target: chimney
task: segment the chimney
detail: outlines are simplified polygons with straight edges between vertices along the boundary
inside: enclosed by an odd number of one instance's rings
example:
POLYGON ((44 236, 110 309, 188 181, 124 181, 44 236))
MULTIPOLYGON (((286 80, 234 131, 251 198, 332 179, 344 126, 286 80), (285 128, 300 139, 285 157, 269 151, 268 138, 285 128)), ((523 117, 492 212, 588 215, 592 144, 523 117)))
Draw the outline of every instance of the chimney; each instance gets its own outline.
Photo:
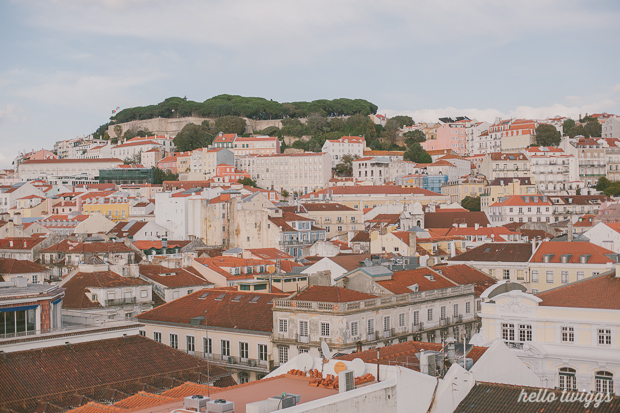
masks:
POLYGON ((9 242, 9 246, 12 247, 13 247, 13 240, 10 240, 9 242))
POLYGON ((22 225, 22 218, 21 213, 15 213, 13 217, 13 222, 15 226, 19 226, 22 225))
POLYGON ((162 248, 167 248, 168 246, 168 242, 167 237, 163 237, 162 240, 162 248))
POLYGON ((420 372, 428 375, 429 373, 428 355, 426 354, 424 350, 420 350, 419 360, 420 368, 420 372))
POLYGON ((456 359, 455 352, 455 341, 456 341, 453 337, 449 337, 444 341, 446 342, 447 350, 447 355, 448 359, 452 364, 454 363, 456 359))
POLYGON ((532 256, 533 256, 536 250, 536 241, 535 237, 532 241, 532 256))
POLYGON ((477 230, 479 229, 479 223, 476 222, 474 226, 474 229, 477 230))

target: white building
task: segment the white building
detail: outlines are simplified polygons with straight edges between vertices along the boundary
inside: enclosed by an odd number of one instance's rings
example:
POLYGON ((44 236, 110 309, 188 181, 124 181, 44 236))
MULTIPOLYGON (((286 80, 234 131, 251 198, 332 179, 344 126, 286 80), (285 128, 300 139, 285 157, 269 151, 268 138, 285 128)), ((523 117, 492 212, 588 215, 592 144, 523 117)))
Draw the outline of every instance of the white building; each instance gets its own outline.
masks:
POLYGON ((523 286, 513 289, 510 285, 500 284, 489 288, 483 294, 482 317, 482 329, 479 337, 472 338, 472 343, 480 345, 501 338, 525 364, 529 366, 540 379, 543 387, 617 394, 620 390, 620 286, 620 279, 614 270, 541 293, 536 296, 523 292, 523 286))
POLYGON ((584 232, 583 235, 590 240, 591 243, 615 252, 616 253, 620 253, 620 223, 601 223, 603 222, 597 224, 590 229, 584 232))
POLYGON ((608 118, 602 125, 602 138, 620 138, 620 117, 616 116, 608 118))
POLYGON ((530 161, 531 167, 531 178, 533 178, 539 192, 543 194, 556 195, 572 195, 576 194, 577 189, 583 188, 584 184, 579 180, 579 165, 576 157, 566 153, 561 148, 536 146, 525 149, 524 153, 530 161))
POLYGON ((353 161, 352 164, 353 177, 360 181, 368 181, 373 183, 373 185, 382 185, 389 181, 389 172, 390 161, 388 157, 377 156, 379 157, 364 157, 353 161))
POLYGON ((212 149, 202 148, 198 148, 191 152, 190 163, 190 172, 186 174, 180 173, 181 180, 208 180, 217 174, 217 166, 223 164, 234 166, 235 162, 235 156, 231 149, 223 148, 216 148, 212 149))
POLYGON ((331 157, 326 153, 303 153, 299 154, 253 155, 239 157, 234 161, 237 169, 247 171, 260 188, 273 189, 281 192, 285 190, 291 193, 305 194, 326 187, 331 176, 331 157))
POLYGON ((330 155, 332 168, 335 168, 336 166, 341 160, 344 155, 356 156, 360 158, 363 157, 366 146, 365 138, 358 136, 344 136, 336 140, 326 140, 322 148, 322 151, 330 155))
MULTIPOLYGON (((488 130, 490 126, 488 122, 480 122, 473 120, 465 124, 465 152, 469 155, 485 154, 493 151, 491 150, 491 145, 488 145, 488 130)), ((497 150, 499 150, 498 146, 497 150)))
POLYGON ((489 206, 487 213, 489 220, 493 226, 502 226, 509 223, 516 222, 544 222, 551 223, 553 215, 552 205, 546 196, 538 195, 531 195, 525 196, 516 195, 512 196, 499 198, 499 201, 489 206))
POLYGON ((84 159, 71 159, 68 158, 64 159, 31 160, 25 161, 19 165, 18 172, 18 176, 20 180, 50 179, 54 177, 67 177, 81 175, 90 180, 96 180, 99 176, 99 170, 104 169, 112 169, 123 163, 122 159, 114 158, 84 159))

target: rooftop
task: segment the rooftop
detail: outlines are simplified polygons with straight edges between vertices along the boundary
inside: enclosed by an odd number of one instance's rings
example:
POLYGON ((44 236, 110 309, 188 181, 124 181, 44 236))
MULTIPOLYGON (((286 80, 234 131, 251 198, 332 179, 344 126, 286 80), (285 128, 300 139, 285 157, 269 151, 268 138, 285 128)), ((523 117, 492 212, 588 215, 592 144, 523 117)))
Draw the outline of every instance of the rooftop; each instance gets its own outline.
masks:
POLYGON ((605 309, 620 310, 620 278, 616 277, 615 271, 610 272, 594 276, 540 293, 536 296, 543 301, 538 305, 543 306, 585 308, 605 309))

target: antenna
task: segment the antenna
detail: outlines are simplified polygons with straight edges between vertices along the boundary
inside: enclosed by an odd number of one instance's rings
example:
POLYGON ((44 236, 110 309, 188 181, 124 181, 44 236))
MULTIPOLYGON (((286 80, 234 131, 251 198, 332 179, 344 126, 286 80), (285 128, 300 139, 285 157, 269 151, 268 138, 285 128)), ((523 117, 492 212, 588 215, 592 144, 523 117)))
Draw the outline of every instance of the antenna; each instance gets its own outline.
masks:
POLYGON ((328 361, 331 359, 332 355, 328 345, 326 341, 322 341, 321 344, 321 349, 323 354, 323 358, 328 361))

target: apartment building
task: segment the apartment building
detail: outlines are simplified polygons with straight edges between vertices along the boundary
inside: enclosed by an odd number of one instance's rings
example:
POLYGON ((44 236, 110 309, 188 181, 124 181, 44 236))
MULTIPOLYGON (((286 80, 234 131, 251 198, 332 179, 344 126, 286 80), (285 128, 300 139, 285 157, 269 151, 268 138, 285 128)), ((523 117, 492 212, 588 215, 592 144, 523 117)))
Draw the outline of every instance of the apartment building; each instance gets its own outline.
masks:
POLYGON ((208 180, 217 174, 217 169, 218 165, 227 165, 234 166, 235 162, 235 156, 231 149, 225 148, 217 148, 213 149, 199 148, 192 151, 188 160, 188 164, 185 168, 189 167, 189 172, 184 173, 181 157, 177 157, 177 169, 180 173, 180 180, 198 180, 196 181, 208 180))
POLYGON ((484 192, 481 196, 481 211, 487 211, 490 205, 495 203, 501 198, 516 195, 533 195, 538 194, 537 187, 533 182, 532 178, 522 178, 497 178, 494 180, 489 182, 484 188, 484 192))
POLYGON ((126 141, 123 143, 116 146, 111 149, 113 157, 123 159, 130 158, 134 158, 141 155, 142 153, 150 151, 154 149, 158 150, 161 153, 169 153, 173 152, 174 146, 173 138, 162 135, 157 136, 143 137, 135 137, 126 141))
POLYGON ((498 152, 487 154, 480 165, 480 173, 486 176, 489 181, 493 181, 497 178, 530 177, 530 160, 522 153, 515 152, 511 153, 498 152))
POLYGON ((620 390, 620 338, 617 325, 620 314, 620 280, 613 269, 607 272, 534 295, 518 290, 511 290, 502 284, 492 287, 484 293, 481 315, 482 322, 481 340, 473 343, 481 345, 483 340, 489 343, 497 338, 503 340, 513 351, 540 379, 543 387, 574 391, 618 394, 620 390))
POLYGON ((331 174, 331 157, 326 153, 302 153, 298 154, 252 155, 238 157, 235 162, 237 169, 247 171, 259 187, 277 190, 281 192, 285 190, 290 193, 306 194, 313 191, 327 187, 331 174))
POLYGON ((514 222, 554 222, 552 205, 547 196, 541 195, 531 195, 523 196, 519 195, 509 196, 510 197, 499 198, 497 202, 488 207, 487 214, 492 225, 499 226, 514 222))
POLYGON ((575 156, 565 153, 561 148, 536 146, 527 148, 524 152, 530 161, 531 167, 531 177, 536 184, 539 192, 548 195, 575 195, 578 189, 582 189, 584 185, 579 178, 579 167, 577 158, 575 156))
POLYGON ((391 162, 388 157, 363 157, 353 161, 352 164, 353 177, 358 180, 372 182, 373 185, 382 185, 389 181, 389 176, 388 169, 391 162))
POLYGON ((612 200, 605 195, 575 195, 571 196, 549 196, 547 197, 552 206, 552 213, 554 218, 551 222, 556 222, 568 219, 573 223, 577 222, 578 218, 586 214, 593 215, 597 215, 601 207, 605 202, 609 202, 612 200))
POLYGON ((602 138, 620 138, 620 117, 616 116, 611 116, 605 120, 602 124, 602 138))
POLYGON ((509 119, 507 120, 497 120, 494 124, 490 125, 488 130, 490 139, 495 142, 501 142, 501 152, 518 152, 532 145, 535 141, 536 122, 532 120, 520 119, 509 119))
POLYGON ((20 180, 50 179, 56 177, 60 177, 83 176, 85 181, 97 181, 99 176, 99 169, 109 169, 114 168, 123 163, 122 159, 114 158, 84 159, 68 158, 58 159, 30 160, 25 161, 19 165, 17 174, 20 180))
POLYGON ((278 138, 274 136, 258 135, 260 136, 248 137, 236 137, 233 142, 232 149, 233 152, 236 157, 248 155, 272 155, 280 153, 280 142, 278 138))
POLYGON ((564 242, 542 241, 529 261, 529 266, 531 278, 529 285, 533 294, 545 291, 607 272, 613 268, 619 257, 617 253, 589 242, 582 241, 564 242))
POLYGON ((448 195, 450 198, 450 203, 459 203, 466 197, 480 197, 483 195, 486 186, 488 182, 486 178, 482 176, 480 177, 466 176, 445 183, 441 188, 442 195, 448 195))
POLYGON ((135 316, 143 325, 144 335, 155 341, 186 352, 199 358, 211 360, 213 364, 234 371, 238 383, 245 383, 263 378, 277 365, 279 360, 274 355, 273 346, 270 337, 273 331, 272 310, 274 300, 285 298, 288 294, 211 289, 197 291, 151 310, 135 316))
POLYGON ((366 142, 364 137, 360 136, 344 136, 336 140, 326 140, 321 151, 330 155, 332 168, 335 168, 338 163, 342 160, 343 156, 348 155, 355 158, 355 157, 362 158, 364 155, 364 151, 366 148, 366 142))
POLYGON ((470 126, 465 128, 465 153, 470 156, 483 154, 500 151, 502 147, 498 146, 493 148, 492 142, 489 138, 488 130, 490 125, 488 122, 480 122, 472 121, 470 126))
POLYGON ((364 218, 363 211, 352 208, 342 204, 327 202, 317 202, 315 203, 304 203, 297 206, 288 206, 280 208, 284 211, 291 212, 302 216, 306 216, 313 219, 316 226, 324 229, 327 239, 353 231, 357 231, 364 228, 364 218))
POLYGON ((606 158, 605 153, 606 149, 602 143, 592 138, 586 138, 582 137, 568 138, 563 139, 561 146, 564 151, 574 156, 578 159, 579 167, 579 178, 584 182, 585 186, 590 187, 596 186, 598 179, 602 176, 606 176, 606 158))

